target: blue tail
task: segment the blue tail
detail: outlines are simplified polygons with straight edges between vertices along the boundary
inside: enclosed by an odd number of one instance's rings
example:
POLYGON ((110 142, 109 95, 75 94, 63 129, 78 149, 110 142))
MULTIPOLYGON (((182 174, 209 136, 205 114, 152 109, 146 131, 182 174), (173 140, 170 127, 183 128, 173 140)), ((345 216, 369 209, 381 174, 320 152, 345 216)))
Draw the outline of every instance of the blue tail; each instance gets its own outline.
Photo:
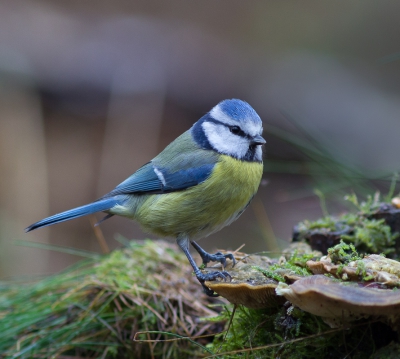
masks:
POLYGON ((48 226, 90 214, 111 209, 113 207, 118 204, 121 204, 121 200, 114 197, 115 198, 110 198, 102 199, 98 201, 79 207, 45 218, 31 225, 25 229, 25 232, 28 232, 38 228, 48 226))

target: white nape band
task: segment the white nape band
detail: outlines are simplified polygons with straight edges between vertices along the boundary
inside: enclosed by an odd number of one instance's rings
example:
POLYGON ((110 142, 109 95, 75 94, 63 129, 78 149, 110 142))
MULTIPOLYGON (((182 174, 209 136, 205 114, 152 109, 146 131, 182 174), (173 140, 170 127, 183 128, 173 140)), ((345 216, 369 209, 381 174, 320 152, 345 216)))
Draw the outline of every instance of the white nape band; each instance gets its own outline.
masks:
POLYGON ((215 119, 216 120, 228 125, 237 126, 238 124, 239 123, 235 120, 234 120, 228 115, 223 112, 219 104, 212 108, 212 109, 210 112, 211 117, 215 119))

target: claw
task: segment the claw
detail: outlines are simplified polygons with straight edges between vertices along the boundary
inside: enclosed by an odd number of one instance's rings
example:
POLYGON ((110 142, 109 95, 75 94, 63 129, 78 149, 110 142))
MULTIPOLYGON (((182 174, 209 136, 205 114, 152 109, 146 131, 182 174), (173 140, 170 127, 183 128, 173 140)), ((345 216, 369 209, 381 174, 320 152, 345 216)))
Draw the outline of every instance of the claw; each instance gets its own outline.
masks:
MULTIPOLYGON (((222 279, 223 281, 232 280, 231 276, 228 272, 224 271, 219 271, 204 273, 200 270, 190 253, 188 247, 189 238, 186 236, 179 236, 177 239, 177 243, 183 251, 187 257, 191 265, 198 280, 202 286, 204 293, 211 297, 215 297, 219 295, 216 293, 205 285, 205 281, 214 281, 218 278, 222 279)), ((233 262, 234 266, 236 262, 232 254, 222 254, 220 251, 213 255, 206 252, 195 242, 191 242, 193 246, 201 256, 204 264, 213 261, 219 262, 224 266, 226 262, 226 258, 230 258, 233 262)))
POLYGON ((214 293, 214 291, 209 288, 202 283, 203 291, 204 293, 210 297, 218 297, 219 295, 220 294, 214 293))
POLYGON ((231 275, 227 272, 225 271, 219 272, 221 271, 214 271, 216 272, 204 273, 200 272, 196 273, 196 276, 203 288, 204 293, 211 297, 218 297, 219 295, 215 293, 204 284, 205 281, 214 281, 218 278, 222 279, 223 281, 227 281, 227 280, 231 281, 232 279, 231 275))
POLYGON ((232 279, 231 275, 228 272, 224 271, 218 271, 206 273, 203 273, 199 271, 200 272, 195 273, 197 278, 200 282, 200 283, 204 283, 206 281, 214 281, 218 278, 222 279, 223 281, 227 281, 227 280, 231 281, 232 279))
POLYGON ((213 255, 210 255, 211 259, 211 261, 218 262, 220 262, 224 268, 226 265, 226 259, 229 258, 233 263, 232 262, 232 267, 234 267, 236 263, 236 261, 232 253, 224 254, 220 253, 222 252, 218 252, 213 255))

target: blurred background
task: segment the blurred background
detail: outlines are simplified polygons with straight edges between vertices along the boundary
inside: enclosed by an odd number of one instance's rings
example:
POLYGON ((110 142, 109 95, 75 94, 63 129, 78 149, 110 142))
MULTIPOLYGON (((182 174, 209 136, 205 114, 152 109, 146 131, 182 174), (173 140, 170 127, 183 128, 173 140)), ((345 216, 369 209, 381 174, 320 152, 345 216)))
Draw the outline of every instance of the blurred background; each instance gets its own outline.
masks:
MULTIPOLYGON (((267 250, 276 251, 290 240, 292 228, 298 221, 322 217, 320 199, 314 193, 324 194, 330 214, 344 210, 343 195, 354 191, 363 196, 379 190, 386 194, 392 175, 399 169, 400 131, 400 1, 379 2, 370 0, 338 1, 176 1, 137 0, 4 1, 0 4, 0 278, 57 272, 81 257, 59 252, 27 247, 26 243, 38 242, 100 253, 101 248, 88 217, 82 218, 25 234, 24 227, 44 217, 94 200, 110 190, 150 159, 224 98, 240 98, 250 103, 263 119, 266 139, 264 180, 255 201, 237 222, 200 242, 209 252, 217 247, 234 250, 244 243, 246 253, 267 250)), ((119 246, 116 235, 131 239, 155 238, 142 232, 136 223, 114 217, 99 226, 110 249, 119 246)))

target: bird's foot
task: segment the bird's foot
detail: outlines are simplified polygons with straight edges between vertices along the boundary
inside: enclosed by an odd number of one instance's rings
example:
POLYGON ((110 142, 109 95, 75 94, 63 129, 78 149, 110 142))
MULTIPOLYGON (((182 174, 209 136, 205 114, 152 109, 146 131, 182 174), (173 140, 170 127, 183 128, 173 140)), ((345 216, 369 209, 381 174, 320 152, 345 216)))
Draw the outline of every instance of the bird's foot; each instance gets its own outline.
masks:
POLYGON ((221 263, 224 268, 226 265, 226 258, 230 259, 233 263, 232 262, 232 267, 234 267, 236 263, 236 261, 232 253, 225 254, 218 252, 214 254, 211 254, 207 252, 199 246, 196 242, 192 242, 193 247, 194 247, 201 257, 202 261, 205 266, 210 262, 217 262, 221 263))
POLYGON ((223 280, 223 281, 227 281, 227 280, 231 281, 232 279, 231 275, 228 272, 224 271, 217 271, 206 273, 204 273, 199 270, 195 272, 196 277, 202 286, 205 293, 206 294, 211 297, 218 297, 219 295, 215 293, 205 285, 205 281, 214 281, 219 278, 223 280))
POLYGON ((229 254, 224 254, 220 252, 216 252, 215 254, 212 254, 205 252, 203 257, 200 253, 204 265, 205 265, 210 262, 217 262, 221 263, 224 268, 226 265, 226 258, 230 259, 233 263, 232 262, 232 267, 234 267, 236 263, 236 261, 233 255, 234 254, 228 253, 229 254))

